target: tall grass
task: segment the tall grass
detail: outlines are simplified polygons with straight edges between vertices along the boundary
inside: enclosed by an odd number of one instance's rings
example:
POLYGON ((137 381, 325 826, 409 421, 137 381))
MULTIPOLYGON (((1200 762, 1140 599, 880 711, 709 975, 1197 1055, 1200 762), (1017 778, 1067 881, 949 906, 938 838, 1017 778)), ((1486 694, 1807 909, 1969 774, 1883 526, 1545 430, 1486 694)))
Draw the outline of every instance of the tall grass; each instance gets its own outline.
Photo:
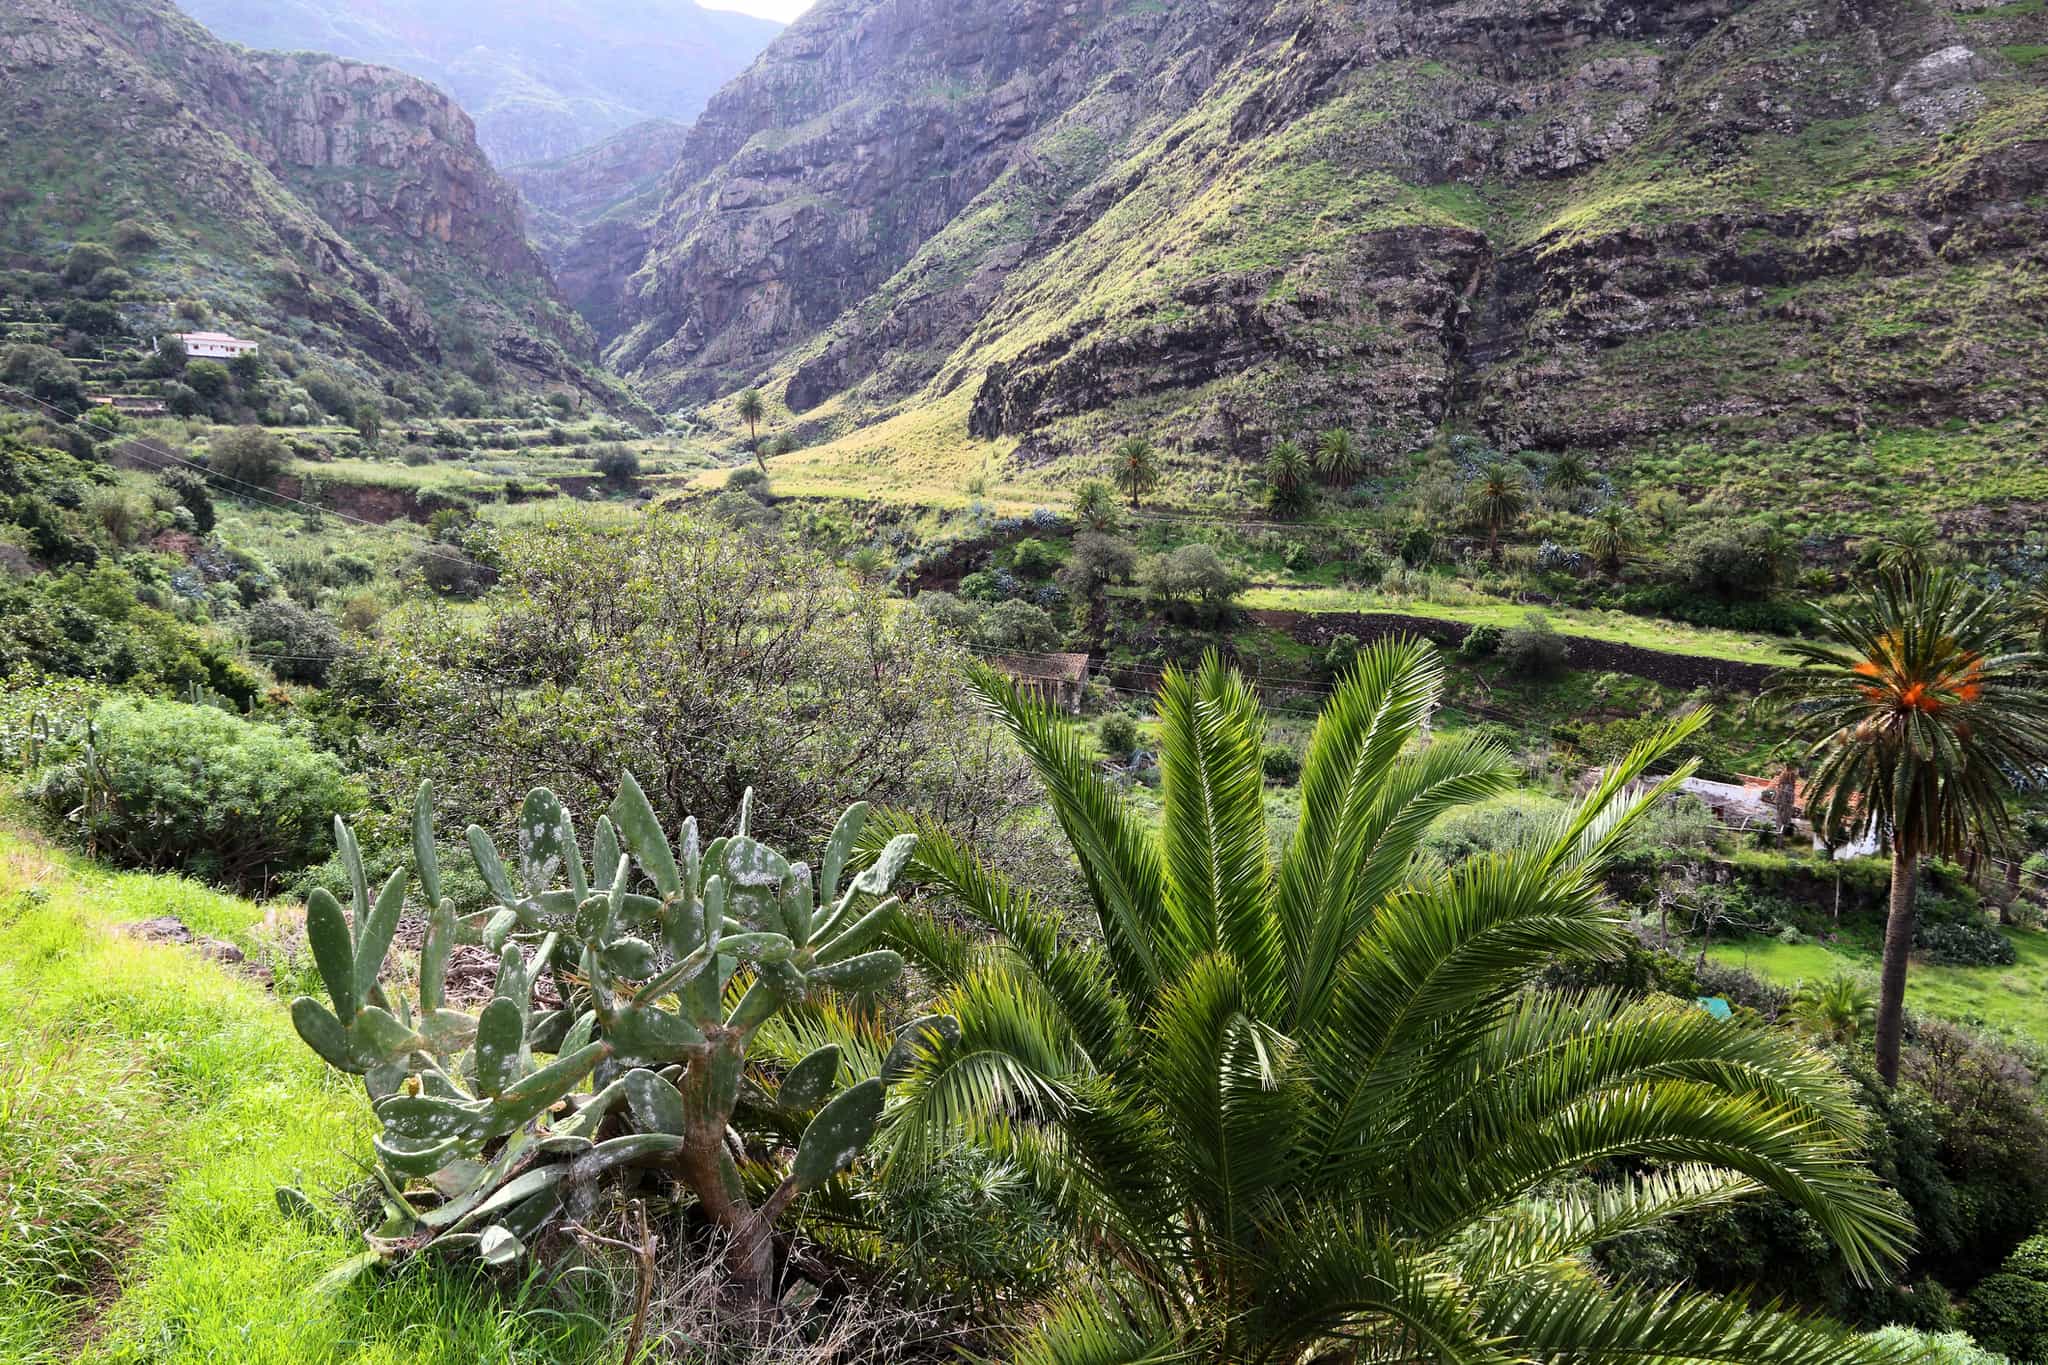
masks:
POLYGON ((295 1036, 283 1009, 255 982, 235 977, 185 948, 143 942, 117 932, 118 924, 174 914, 199 934, 259 943, 263 909, 174 878, 108 874, 0 826, 0 1361, 23 1365, 62 1361, 262 1365, 608 1361, 616 1352, 607 1302, 589 1311, 539 1279, 500 1285, 433 1263, 364 1282, 334 1298, 312 1293, 316 1280, 361 1245, 341 1202, 363 1175, 353 1157, 367 1151, 367 1109, 360 1090, 319 1063, 295 1036), (273 1191, 287 1182, 312 1192, 324 1214, 304 1222, 281 1212, 273 1191))

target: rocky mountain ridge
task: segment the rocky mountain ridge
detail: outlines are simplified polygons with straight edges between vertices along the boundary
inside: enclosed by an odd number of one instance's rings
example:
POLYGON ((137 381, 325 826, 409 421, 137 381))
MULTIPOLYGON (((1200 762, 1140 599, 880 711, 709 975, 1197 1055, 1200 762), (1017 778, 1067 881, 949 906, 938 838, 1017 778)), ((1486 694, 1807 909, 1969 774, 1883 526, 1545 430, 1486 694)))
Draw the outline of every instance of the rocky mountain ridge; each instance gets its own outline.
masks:
POLYGON ((1190 462, 1255 456, 1276 436, 1343 423, 1389 454, 1411 450, 1447 426, 1475 429, 1502 447, 1626 449, 1682 436, 1734 441, 2002 419, 2048 395, 2030 340, 2047 321, 2048 19, 2037 5, 1947 0, 1079 0, 824 0, 711 102, 687 139, 640 260, 626 241, 610 277, 628 282, 607 355, 665 405, 686 408, 762 382, 823 440, 918 406, 957 408, 961 435, 1016 442, 1023 460, 1062 460, 1142 425, 1190 462))
POLYGON ((53 245, 104 235, 107 222, 124 217, 147 225, 169 251, 149 266, 164 291, 191 288, 227 321, 271 326, 314 347, 397 370, 447 365, 451 337, 536 382, 570 382, 608 393, 593 373, 590 331, 562 300, 526 238, 516 192, 489 167, 467 116, 435 88, 398 72, 319 54, 252 53, 221 44, 165 0, 22 0, 0 18, 0 122, 11 131, 0 151, 6 179, 25 188, 9 226, 16 242, 53 245))
POLYGON ((687 120, 780 31, 780 24, 735 12, 703 8, 688 0, 446 0, 429 5, 386 0, 181 0, 186 10, 220 37, 258 49, 323 52, 406 71, 449 92, 476 120, 481 145, 499 168, 545 163, 576 153, 649 118, 687 120))

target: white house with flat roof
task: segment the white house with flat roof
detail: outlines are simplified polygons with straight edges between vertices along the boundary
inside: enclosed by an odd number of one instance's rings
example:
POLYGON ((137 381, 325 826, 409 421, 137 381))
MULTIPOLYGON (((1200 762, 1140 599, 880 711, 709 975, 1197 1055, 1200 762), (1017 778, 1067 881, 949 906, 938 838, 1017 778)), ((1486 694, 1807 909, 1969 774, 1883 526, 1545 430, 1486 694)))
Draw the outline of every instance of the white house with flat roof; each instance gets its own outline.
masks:
POLYGON ((231 359, 258 350, 258 343, 219 332, 195 332, 177 335, 177 339, 183 343, 189 359, 231 359))

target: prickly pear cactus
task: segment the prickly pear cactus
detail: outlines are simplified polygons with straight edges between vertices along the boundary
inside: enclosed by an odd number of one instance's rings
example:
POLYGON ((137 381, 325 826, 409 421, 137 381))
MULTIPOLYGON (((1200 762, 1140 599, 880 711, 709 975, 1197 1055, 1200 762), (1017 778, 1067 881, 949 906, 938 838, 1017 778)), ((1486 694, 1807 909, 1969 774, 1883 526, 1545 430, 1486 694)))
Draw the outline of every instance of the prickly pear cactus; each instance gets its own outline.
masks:
POLYGON ((463 923, 442 893, 430 788, 423 785, 413 814, 414 871, 429 914, 411 997, 386 980, 384 966, 410 887, 403 868, 372 893, 352 831, 337 820, 339 855, 353 877, 352 908, 319 890, 308 901, 307 935, 330 1001, 297 998, 291 1012, 302 1039, 333 1067, 364 1077, 382 1130, 374 1139, 387 1216, 348 1271, 428 1249, 470 1253, 493 1265, 512 1261, 597 1182, 654 1166, 687 1189, 728 1236, 727 1262, 741 1293, 764 1298, 771 1284, 771 1225, 796 1196, 824 1185, 859 1156, 882 1116, 885 1085, 920 1042, 954 1027, 951 1019, 921 1019, 905 1030, 881 1075, 843 1087, 839 1050, 826 1046, 772 1080, 749 1064, 749 1045, 764 1022, 820 992, 870 992, 892 985, 904 967, 898 954, 873 947, 898 908, 889 890, 915 839, 900 835, 854 878, 843 878, 868 813, 858 804, 838 820, 816 872, 748 836, 746 801, 735 834, 703 842, 692 819, 672 844, 630 773, 608 813, 596 822, 587 859, 568 811, 544 788, 525 798, 515 853, 509 861, 480 827, 467 830, 469 849, 497 905, 463 923), (459 938, 481 942, 499 957, 493 998, 474 1014, 448 1007, 445 987, 450 951, 459 938), (731 1131, 753 1107, 805 1125, 785 1171, 731 1131), (544 979, 558 1005, 542 1009, 536 991, 544 979))

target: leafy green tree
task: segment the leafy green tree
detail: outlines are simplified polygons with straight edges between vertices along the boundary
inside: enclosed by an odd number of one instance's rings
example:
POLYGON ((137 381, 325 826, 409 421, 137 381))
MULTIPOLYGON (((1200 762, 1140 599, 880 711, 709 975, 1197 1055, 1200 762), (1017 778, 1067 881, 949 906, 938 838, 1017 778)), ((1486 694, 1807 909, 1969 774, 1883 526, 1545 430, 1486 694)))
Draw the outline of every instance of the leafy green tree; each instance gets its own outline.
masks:
POLYGON ((893 935, 960 1025, 914 1061, 878 1140, 892 1170, 911 1172, 964 1134, 1008 1152, 1059 1196, 1097 1260, 1097 1277, 1037 1322, 1011 1358, 1023 1364, 1156 1361, 1623 1362, 1843 1365, 1889 1359, 1831 1328, 1692 1293, 1644 1294, 1593 1273, 1590 1249, 1614 1236, 1770 1189, 1813 1217, 1862 1276, 1894 1268, 1912 1225, 1860 1158, 1860 1113, 1840 1072, 1789 1034, 1718 1020, 1685 1002, 1532 990, 1554 957, 1615 952, 1626 925, 1601 892, 1601 873, 1639 815, 1675 786, 1675 776, 1628 795, 1699 719, 1679 723, 1633 753, 1533 843, 1434 874, 1417 869, 1416 850, 1438 816, 1510 789, 1514 770, 1497 747, 1457 739, 1411 744, 1442 690, 1442 666, 1427 645, 1382 642, 1366 650, 1317 723, 1301 774, 1301 822, 1276 863, 1261 797, 1262 714, 1250 686, 1213 657, 1195 674, 1170 671, 1158 695, 1162 787, 1156 823, 1136 813, 1096 768, 1092 737, 995 674, 978 669, 975 684, 1033 762, 1088 889, 1085 929, 978 862, 961 841, 931 821, 890 821, 920 836, 908 873, 996 936, 996 951, 932 917, 907 916, 893 935), (1620 1157, 1629 1162, 1597 1189, 1570 1178, 1620 1157))
POLYGON ((947 813, 970 823, 1024 798, 1012 760, 990 750, 956 669, 962 656, 928 613, 908 611, 884 587, 856 584, 840 564, 793 543, 677 516, 659 516, 625 531, 561 526, 508 535, 495 548, 504 583, 475 607, 413 604, 386 617, 382 640, 353 666, 370 670, 397 710, 376 712, 392 759, 379 790, 394 802, 430 773, 446 809, 483 821, 515 807, 525 789, 546 783, 578 809, 597 809, 618 770, 636 771, 665 819, 732 823, 743 788, 757 789, 756 825, 777 838, 803 836, 838 809, 859 800, 889 801, 947 813))
POLYGON ((184 382, 209 403, 218 402, 233 389, 232 375, 226 366, 211 360, 198 360, 188 362, 183 372, 184 382))
POLYGON ((1117 530, 1121 523, 1121 516, 1115 502, 1114 492, 1108 483, 1099 479, 1091 479, 1082 483, 1075 492, 1071 507, 1071 514, 1076 522, 1090 532, 1107 533, 1117 530))
POLYGON ((1520 467, 1503 461, 1497 461, 1485 467, 1478 475, 1467 494, 1468 507, 1474 520, 1487 533, 1489 559, 1497 564, 1500 558, 1499 537, 1518 523, 1529 505, 1529 492, 1526 474, 1520 467))
POLYGON ((1897 1084, 1907 971, 1917 923, 1915 894, 1919 862, 1927 856, 1958 856, 1972 844, 2009 843, 2010 777, 2048 763, 2048 685, 2041 655, 2013 649, 2013 626, 1998 603, 1946 572, 1885 579, 1847 607, 1821 613, 1826 642, 1795 641, 1787 645, 1802 665, 1775 678, 1772 691, 1790 702, 1798 736, 1811 740, 1807 811, 1816 828, 1835 838, 1874 830, 1891 852, 1892 877, 1875 1032, 1877 1068, 1888 1086, 1897 1084))
POLYGON ((758 424, 763 420, 765 413, 765 403, 759 390, 750 387, 739 394, 735 401, 736 414, 748 425, 750 447, 761 469, 765 471, 765 464, 758 440, 758 424))
POLYGON ((1151 442, 1142 436, 1133 435, 1120 442, 1113 452, 1114 482, 1128 498, 1132 509, 1139 509, 1142 496, 1156 486, 1159 476, 1156 454, 1151 442))
POLYGON ((380 438, 383 427, 383 418, 380 404, 372 399, 365 397, 358 400, 355 406, 355 431, 364 442, 373 444, 380 438))
POLYGON ((1275 444, 1268 456, 1265 471, 1270 509, 1277 515, 1291 519, 1302 515, 1308 508, 1313 496, 1310 480, 1311 465, 1308 457, 1298 444, 1290 439, 1275 444))
POLYGON ((48 347, 25 343, 12 346, 0 357, 0 382, 28 392, 42 401, 74 415, 83 407, 85 399, 83 378, 76 366, 60 353, 48 347))
POLYGON ((1115 537, 1090 531, 1077 536, 1067 559, 1059 571, 1058 581, 1073 598, 1089 602, 1095 602, 1110 584, 1128 582, 1136 572, 1136 553, 1128 543, 1115 537))
POLYGON ((1169 552, 1148 556, 1139 564, 1138 577, 1148 600, 1172 617, 1203 624, 1217 624, 1229 615, 1234 601, 1246 586, 1244 577, 1229 567, 1212 546, 1192 543, 1169 552))
POLYGON ((1342 429, 1331 429, 1322 433, 1317 441, 1314 463, 1317 471, 1334 487, 1343 487, 1357 478, 1364 468, 1363 449, 1350 431, 1342 429))
POLYGON ((1587 540, 1587 549, 1610 577, 1618 576, 1625 560, 1636 551, 1640 543, 1636 527, 1626 508, 1618 503, 1609 503, 1594 514, 1587 540))
POLYGON ((66 284, 75 288, 87 285, 102 271, 120 266, 119 258, 106 246, 93 242, 79 242, 72 247, 67 255, 62 275, 66 284))

